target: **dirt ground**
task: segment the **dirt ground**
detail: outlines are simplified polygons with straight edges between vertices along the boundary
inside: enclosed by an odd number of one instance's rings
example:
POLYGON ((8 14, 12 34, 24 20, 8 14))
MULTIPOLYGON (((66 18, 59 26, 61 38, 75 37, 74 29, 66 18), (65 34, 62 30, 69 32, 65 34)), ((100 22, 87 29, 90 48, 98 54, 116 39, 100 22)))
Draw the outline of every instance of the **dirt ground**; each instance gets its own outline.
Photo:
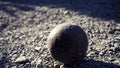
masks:
POLYGON ((120 0, 68 0, 20 0, 0 0, 0 68, 63 68, 62 64, 54 60, 50 55, 48 51, 47 44, 47 38, 51 30, 57 25, 63 23, 73 23, 79 25, 86 33, 88 37, 89 43, 87 54, 85 60, 80 64, 74 64, 67 67, 70 68, 120 68, 120 0))

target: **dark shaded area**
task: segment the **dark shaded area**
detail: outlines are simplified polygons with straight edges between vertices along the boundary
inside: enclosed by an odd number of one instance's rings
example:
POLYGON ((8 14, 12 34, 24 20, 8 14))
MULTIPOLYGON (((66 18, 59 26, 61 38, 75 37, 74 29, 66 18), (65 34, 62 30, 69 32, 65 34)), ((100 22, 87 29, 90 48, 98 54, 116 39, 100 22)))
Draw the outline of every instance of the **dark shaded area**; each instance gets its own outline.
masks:
POLYGON ((113 20, 117 22, 120 22, 120 0, 1 0, 0 3, 1 1, 0 6, 0 10, 4 11, 12 15, 16 15, 14 13, 17 11, 15 10, 8 9, 8 7, 14 7, 20 10, 28 11, 30 10, 34 10, 34 7, 32 6, 47 6, 52 8, 56 8, 63 7, 69 10, 80 12, 80 14, 84 14, 95 18, 99 18, 103 20, 113 20), (5 4, 4 2, 9 2, 9 4, 5 4))
POLYGON ((108 63, 100 61, 96 61, 92 59, 86 61, 87 63, 85 64, 90 66, 90 68, 120 68, 120 66, 112 63, 108 63))
MULTIPOLYGON (((25 5, 25 3, 21 1, 22 2, 15 0, 1 0, 0 3, 0 10, 5 12, 12 16, 16 17, 18 16, 14 13, 20 10, 27 11, 34 10, 34 7, 30 6, 28 6, 30 5, 26 3, 25 5)), ((27 1, 26 0, 26 2, 27 2, 27 1)))
POLYGON ((0 60, 0 68, 8 68, 10 65, 9 58, 8 60, 7 56, 5 56, 1 59, 3 60, 0 60))
POLYGON ((120 34, 120 29, 114 29, 108 32, 111 34, 120 34))
POLYGON ((75 64, 70 64, 64 65, 64 67, 69 68, 120 68, 120 66, 116 65, 112 63, 107 63, 100 61, 96 61, 92 59, 88 59, 90 60, 85 60, 81 62, 83 63, 75 64))
POLYGON ((5 27, 6 29, 9 24, 5 23, 3 23, 1 24, 0 22, 0 31, 1 33, 3 29, 4 31, 5 27))
MULTIPOLYGON (((9 62, 8 55, 6 49, 7 48, 5 48, 0 45, 0 47, 3 47, 1 48, 0 49, 0 68, 6 68, 7 67, 9 62)), ((1 42, 0 41, 0 43, 1 43, 1 42)))

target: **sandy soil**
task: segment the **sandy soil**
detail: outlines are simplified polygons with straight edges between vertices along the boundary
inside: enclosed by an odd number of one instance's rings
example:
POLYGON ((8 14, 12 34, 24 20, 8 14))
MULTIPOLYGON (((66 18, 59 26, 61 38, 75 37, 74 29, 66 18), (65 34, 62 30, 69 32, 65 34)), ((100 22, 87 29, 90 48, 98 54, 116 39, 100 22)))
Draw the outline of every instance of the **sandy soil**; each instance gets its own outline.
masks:
POLYGON ((119 68, 120 66, 120 1, 118 0, 99 0, 101 1, 93 0, 73 0, 75 1, 69 0, 71 1, 63 0, 25 0, 21 1, 15 0, 1 0, 0 3, 0 68, 55 68, 59 67, 63 68, 61 63, 58 62, 53 59, 50 55, 47 48, 47 38, 50 32, 56 25, 67 22, 70 23, 74 23, 80 26, 86 33, 88 37, 89 43, 87 54, 86 58, 84 62, 80 64, 71 65, 67 68, 119 68))

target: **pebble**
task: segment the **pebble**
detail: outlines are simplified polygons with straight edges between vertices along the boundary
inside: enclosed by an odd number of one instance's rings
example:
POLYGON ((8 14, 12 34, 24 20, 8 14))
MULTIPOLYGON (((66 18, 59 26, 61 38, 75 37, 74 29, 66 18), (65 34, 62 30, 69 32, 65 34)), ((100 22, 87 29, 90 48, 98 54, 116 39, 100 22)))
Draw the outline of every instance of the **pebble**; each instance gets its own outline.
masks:
POLYGON ((40 59, 36 60, 36 62, 38 68, 41 67, 39 68, 43 67, 42 62, 42 61, 43 60, 40 59))
POLYGON ((45 67, 41 64, 39 64, 38 63, 37 68, 43 68, 45 67))
POLYGON ((106 51, 103 51, 103 50, 98 54, 101 56, 103 56, 104 55, 106 51))
POLYGON ((54 68, 60 68, 60 65, 56 64, 55 63, 54 68))
POLYGON ((3 56, 2 52, 0 52, 0 62, 2 60, 3 56))
POLYGON ((117 60, 113 61, 115 63, 120 63, 120 59, 115 59, 117 60))
POLYGON ((115 29, 120 29, 120 25, 119 25, 115 27, 117 28, 115 29))
POLYGON ((11 57, 11 60, 14 60, 18 55, 17 54, 13 54, 11 57))
POLYGON ((19 57, 13 62, 18 63, 22 63, 20 64, 28 62, 28 58, 25 57, 25 56, 21 56, 19 57))
MULTIPOLYGON (((87 59, 99 60, 98 62, 105 58, 107 59, 102 61, 105 62, 106 62, 109 57, 108 62, 116 64, 120 66, 120 52, 119 54, 120 48, 119 49, 120 43, 119 44, 120 39, 120 20, 118 21, 119 12, 116 8, 114 11, 118 13, 114 13, 112 9, 104 9, 111 6, 111 3, 106 0, 98 1, 100 0, 94 0, 88 1, 89 4, 85 4, 88 2, 86 1, 84 2, 81 0, 80 9, 84 9, 79 11, 76 11, 77 9, 74 3, 73 4, 71 3, 68 4, 64 2, 62 5, 62 3, 56 4, 57 0, 56 2, 53 2, 53 8, 44 4, 43 5, 37 4, 40 0, 39 1, 37 0, 37 2, 30 0, 30 1, 26 1, 26 3, 29 2, 30 5, 28 7, 30 6, 36 9, 34 10, 28 11, 24 11, 21 9, 20 10, 19 5, 21 2, 16 4, 12 3, 12 1, 10 2, 5 2, 0 1, 0 4, 4 4, 0 8, 2 8, 5 10, 0 9, 0 29, 2 32, 3 33, 0 32, 0 60, 4 61, 4 56, 10 58, 10 59, 13 58, 14 59, 10 61, 14 61, 18 59, 20 55, 23 56, 23 54, 28 55, 31 57, 30 61, 34 61, 31 66, 32 67, 26 67, 28 66, 27 62, 26 64, 23 64, 15 65, 8 62, 5 65, 7 66, 8 63, 9 67, 1 67, 0 68, 37 68, 36 66, 36 62, 38 65, 39 63, 38 68, 46 68, 45 65, 49 65, 47 68, 53 68, 54 68, 54 60, 50 59, 48 59, 49 55, 48 51, 43 49, 48 48, 43 45, 46 45, 46 39, 50 31, 55 26, 61 23, 66 22, 71 22, 77 24, 87 31, 89 41, 91 41, 88 50, 94 53, 90 53, 89 56, 94 56, 87 59), (8 56, 5 56, 3 50, 5 50, 3 45, 1 44, 7 45, 8 52, 8 56), (14 8, 16 8, 15 12, 11 10, 11 13, 5 11, 10 9, 5 9, 3 8, 8 8, 7 7, 11 9, 14 8), (100 51, 99 56, 95 56, 94 50, 100 51), (105 13, 109 17, 104 16, 104 11, 104 10, 108 10, 107 14, 105 13), (21 45, 24 41, 25 43, 25 45, 23 47, 19 46, 19 47, 15 45, 21 45), (108 15, 109 13, 113 13, 112 16, 116 15, 116 18, 114 17, 111 18, 111 14, 110 16, 108 15), (37 36, 43 38, 45 39, 43 40, 36 38, 37 36), (98 13, 95 11, 99 11, 98 10, 103 7, 103 9, 98 13), (37 44, 41 44, 40 45, 39 47, 33 46, 37 44), (92 7, 94 8, 92 11, 88 8, 92 7), (43 60, 42 61, 42 64, 40 63, 39 59, 43 60), (32 6, 33 2, 35 3, 35 6, 32 6), (6 6, 5 4, 10 5, 13 5, 11 6, 6 6), (113 59, 114 58, 116 59, 113 61, 109 61, 113 59), (4 40, 7 40, 8 42, 7 44, 4 40), (70 6, 74 9, 71 9, 69 5, 72 5, 70 6), (107 1, 107 4, 103 4, 103 2, 106 3, 107 1), (116 43, 115 40, 115 39, 118 39, 116 43), (53 65, 53 66, 53 67, 50 67, 50 65, 53 65), (97 5, 98 2, 102 2, 98 4, 97 5), (41 49, 39 48, 40 46, 41 48, 41 49), (44 67, 42 67, 43 65, 44 65, 44 67), (18 7, 14 7, 17 6, 18 6, 18 7), (14 15, 16 16, 11 16, 14 15), (14 29, 16 30, 11 30, 14 29), (108 50, 111 49, 110 51, 108 50), (22 52, 25 51, 24 53, 22 52), (36 26, 37 24, 37 28, 36 26), (90 48, 91 46, 91 50, 90 48), (114 49, 115 47, 115 51, 114 49)), ((98 68, 106 68, 106 63, 97 63, 93 61, 94 62, 87 62, 91 64, 85 65, 83 66, 87 66, 84 68, 97 68, 96 66, 100 66, 98 68)), ((119 4, 118 3, 118 6, 113 6, 118 9, 119 4)), ((22 6, 25 5, 23 2, 21 8, 25 6, 22 6)), ((48 2, 50 1, 46 0, 44 0, 48 2)), ((61 65, 60 68, 63 68, 61 65)), ((71 2, 75 2, 73 1, 71 0, 71 2)), ((79 6, 79 5, 77 6, 78 8, 79 6)), ((18 60, 21 61, 23 60, 18 60)), ((117 67, 112 67, 115 68, 117 67)), ((119 0, 115 0, 117 1, 119 0)))
POLYGON ((88 56, 90 56, 94 55, 94 52, 91 52, 86 55, 88 56))
POLYGON ((60 68, 65 68, 64 65, 60 65, 60 68))
POLYGON ((67 15, 65 14, 70 14, 69 11, 65 11, 64 14, 67 15))
POLYGON ((115 43, 114 46, 115 47, 119 47, 120 44, 119 43, 115 43))
POLYGON ((114 58, 109 57, 108 60, 111 61, 111 62, 117 60, 114 58))
POLYGON ((35 51, 39 51, 41 48, 42 47, 35 47, 35 51))

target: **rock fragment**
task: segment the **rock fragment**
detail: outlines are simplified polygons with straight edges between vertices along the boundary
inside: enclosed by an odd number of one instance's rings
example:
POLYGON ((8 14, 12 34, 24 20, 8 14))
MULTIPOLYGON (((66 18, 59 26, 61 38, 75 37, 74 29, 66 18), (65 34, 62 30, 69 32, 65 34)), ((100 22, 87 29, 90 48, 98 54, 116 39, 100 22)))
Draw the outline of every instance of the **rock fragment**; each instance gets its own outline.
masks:
POLYGON ((3 55, 1 51, 0 54, 0 61, 2 61, 3 55))
POLYGON ((18 63, 22 64, 23 63, 27 63, 29 61, 27 57, 23 56, 21 56, 17 58, 14 62, 14 63, 18 63))
POLYGON ((39 46, 35 47, 35 51, 39 52, 38 51, 42 48, 41 47, 37 47, 39 46))

